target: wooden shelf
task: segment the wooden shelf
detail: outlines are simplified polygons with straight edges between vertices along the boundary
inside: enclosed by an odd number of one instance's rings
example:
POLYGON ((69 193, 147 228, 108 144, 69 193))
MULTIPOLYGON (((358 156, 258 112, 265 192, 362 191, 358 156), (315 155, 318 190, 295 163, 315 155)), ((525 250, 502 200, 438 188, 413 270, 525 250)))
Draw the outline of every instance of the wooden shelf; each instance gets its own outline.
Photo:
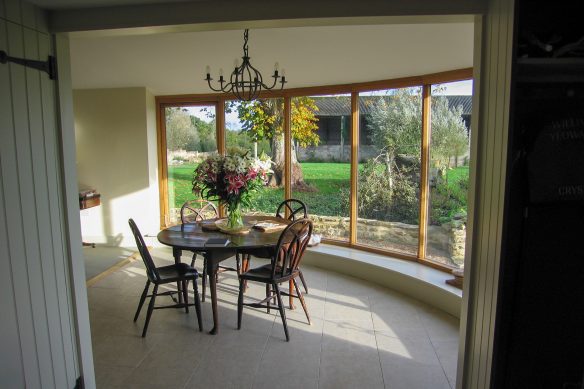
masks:
POLYGON ((80 210, 82 210, 100 205, 100 195, 98 194, 91 197, 81 198, 80 197, 79 202, 80 210))

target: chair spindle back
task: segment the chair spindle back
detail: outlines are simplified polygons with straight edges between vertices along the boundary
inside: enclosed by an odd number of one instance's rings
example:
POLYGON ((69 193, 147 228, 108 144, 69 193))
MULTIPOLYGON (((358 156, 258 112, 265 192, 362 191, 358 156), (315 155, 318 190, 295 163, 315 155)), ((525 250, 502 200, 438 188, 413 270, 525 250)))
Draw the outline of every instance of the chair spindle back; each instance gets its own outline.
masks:
POLYGON ((201 199, 194 200, 190 200, 186 202, 182 205, 180 213, 181 219, 182 224, 195 222, 218 217, 218 211, 215 205, 211 202, 207 200, 201 199))
POLYGON ((282 218, 286 218, 286 209, 289 213, 287 219, 293 221, 302 218, 308 218, 307 206, 301 201, 296 199, 287 199, 280 204, 277 209, 276 216, 282 218))
POLYGON ((272 260, 272 278, 280 278, 289 276, 298 270, 300 263, 313 231, 313 224, 307 217, 294 221, 284 229, 280 236, 276 249, 276 253, 272 260))
POLYGON ((142 236, 136 224, 132 218, 130 218, 129 223, 130 227, 135 238, 136 244, 145 265, 148 278, 152 282, 159 280, 159 275, 155 265, 149 252, 142 236))

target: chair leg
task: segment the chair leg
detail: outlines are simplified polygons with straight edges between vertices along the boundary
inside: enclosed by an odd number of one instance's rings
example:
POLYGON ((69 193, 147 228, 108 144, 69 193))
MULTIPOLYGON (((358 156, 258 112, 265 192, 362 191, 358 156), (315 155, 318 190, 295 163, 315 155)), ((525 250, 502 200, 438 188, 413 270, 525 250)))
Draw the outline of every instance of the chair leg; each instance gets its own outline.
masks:
POLYGON ((143 305, 145 300, 146 299, 150 283, 150 280, 147 280, 145 287, 140 298, 139 304, 136 312, 133 321, 136 322, 138 318, 143 305))
POLYGON ((191 263, 191 265, 189 266, 194 267, 195 262, 197 257, 197 253, 193 253, 193 255, 191 263))
MULTIPOLYGON (((271 292, 270 288, 270 284, 268 283, 267 282, 265 287, 266 289, 266 298, 268 298, 269 297, 271 292)), ((267 300, 267 312, 269 315, 270 311, 271 298, 267 300)))
POLYGON ((240 279, 239 291, 238 298, 238 307, 237 330, 241 329, 242 316, 243 310, 243 304, 244 284, 244 280, 240 279))
POLYGON ((289 335, 286 319, 285 311, 281 296, 281 294, 278 285, 275 283, 272 285, 276 292, 278 302, 278 306, 283 324, 286 338, 286 342, 290 340, 289 335))
POLYGON ((204 262, 203 270, 202 283, 202 296, 201 298, 202 302, 205 302, 206 287, 207 279, 207 260, 205 257, 204 262))
POLYGON ((294 310, 295 308, 293 301, 294 296, 293 295, 293 284, 292 280, 289 280, 289 306, 290 310, 294 310))
POLYGON ((309 294, 306 282, 303 275, 302 271, 299 268, 299 275, 303 286, 305 290, 305 294, 309 294))
POLYGON ((300 290, 296 281, 296 279, 293 279, 293 281, 296 291, 297 295, 300 300, 302 306, 306 316, 309 324, 311 325, 312 324, 311 321, 307 308, 303 295, 300 290))
POLYGON ((198 290, 198 287, 196 279, 194 279, 193 282, 194 300, 196 313, 198 322, 199 330, 203 331, 202 317, 201 308, 200 298, 198 290))
MULTIPOLYGON (((243 272, 247 272, 248 271, 250 266, 250 262, 251 256, 248 254, 243 254, 242 257, 242 266, 243 272)), ((244 293, 247 289, 247 280, 244 280, 244 293)))
POLYGON ((185 280, 183 280, 182 283, 182 288, 183 298, 185 306, 185 312, 188 313, 189 313, 188 302, 188 292, 187 288, 188 282, 185 280))
POLYGON ((153 292, 149 304, 146 319, 142 334, 142 337, 145 337, 148 327, 151 316, 154 308, 154 304, 157 293, 158 287, 159 286, 155 284, 153 290, 153 292))

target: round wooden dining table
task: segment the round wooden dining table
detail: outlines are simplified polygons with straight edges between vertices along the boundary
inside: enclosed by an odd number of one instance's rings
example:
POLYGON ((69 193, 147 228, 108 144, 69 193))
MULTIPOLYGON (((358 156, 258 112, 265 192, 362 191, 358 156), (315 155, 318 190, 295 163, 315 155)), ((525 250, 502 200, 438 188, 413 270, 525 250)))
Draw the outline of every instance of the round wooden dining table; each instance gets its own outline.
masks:
POLYGON ((206 259, 207 274, 209 278, 209 287, 210 291, 214 326, 210 333, 217 334, 219 327, 219 321, 217 303, 217 294, 216 275, 219 267, 219 263, 237 254, 238 250, 264 248, 276 248, 282 229, 271 232, 263 232, 251 227, 259 222, 270 222, 285 225, 290 224, 289 220, 272 216, 244 216, 244 224, 249 227, 249 233, 239 234, 228 234, 218 231, 210 231, 203 228, 210 220, 200 222, 181 224, 161 230, 157 236, 159 242, 172 247, 175 263, 181 263, 182 250, 199 251, 206 259), (228 238, 231 242, 223 247, 209 247, 205 245, 206 241, 211 238, 228 238))

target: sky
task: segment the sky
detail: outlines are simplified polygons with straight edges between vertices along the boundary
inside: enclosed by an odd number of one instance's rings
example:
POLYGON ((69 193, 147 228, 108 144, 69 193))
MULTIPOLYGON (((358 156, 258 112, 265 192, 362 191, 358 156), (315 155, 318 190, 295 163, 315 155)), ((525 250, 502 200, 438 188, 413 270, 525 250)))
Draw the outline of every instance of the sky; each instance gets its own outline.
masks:
MULTIPOLYGON (((472 80, 464 80, 466 81, 453 82, 440 85, 445 89, 439 95, 472 95, 472 80)), ((237 116, 237 112, 226 113, 226 127, 233 130, 241 129, 241 125, 237 116)), ((189 113, 209 123, 212 119, 207 116, 208 112, 203 110, 201 106, 196 107, 186 107, 189 113)), ((214 106, 207 106, 207 110, 214 113, 214 106)), ((363 93, 363 95, 375 95, 379 92, 369 92, 367 93, 363 93)))

